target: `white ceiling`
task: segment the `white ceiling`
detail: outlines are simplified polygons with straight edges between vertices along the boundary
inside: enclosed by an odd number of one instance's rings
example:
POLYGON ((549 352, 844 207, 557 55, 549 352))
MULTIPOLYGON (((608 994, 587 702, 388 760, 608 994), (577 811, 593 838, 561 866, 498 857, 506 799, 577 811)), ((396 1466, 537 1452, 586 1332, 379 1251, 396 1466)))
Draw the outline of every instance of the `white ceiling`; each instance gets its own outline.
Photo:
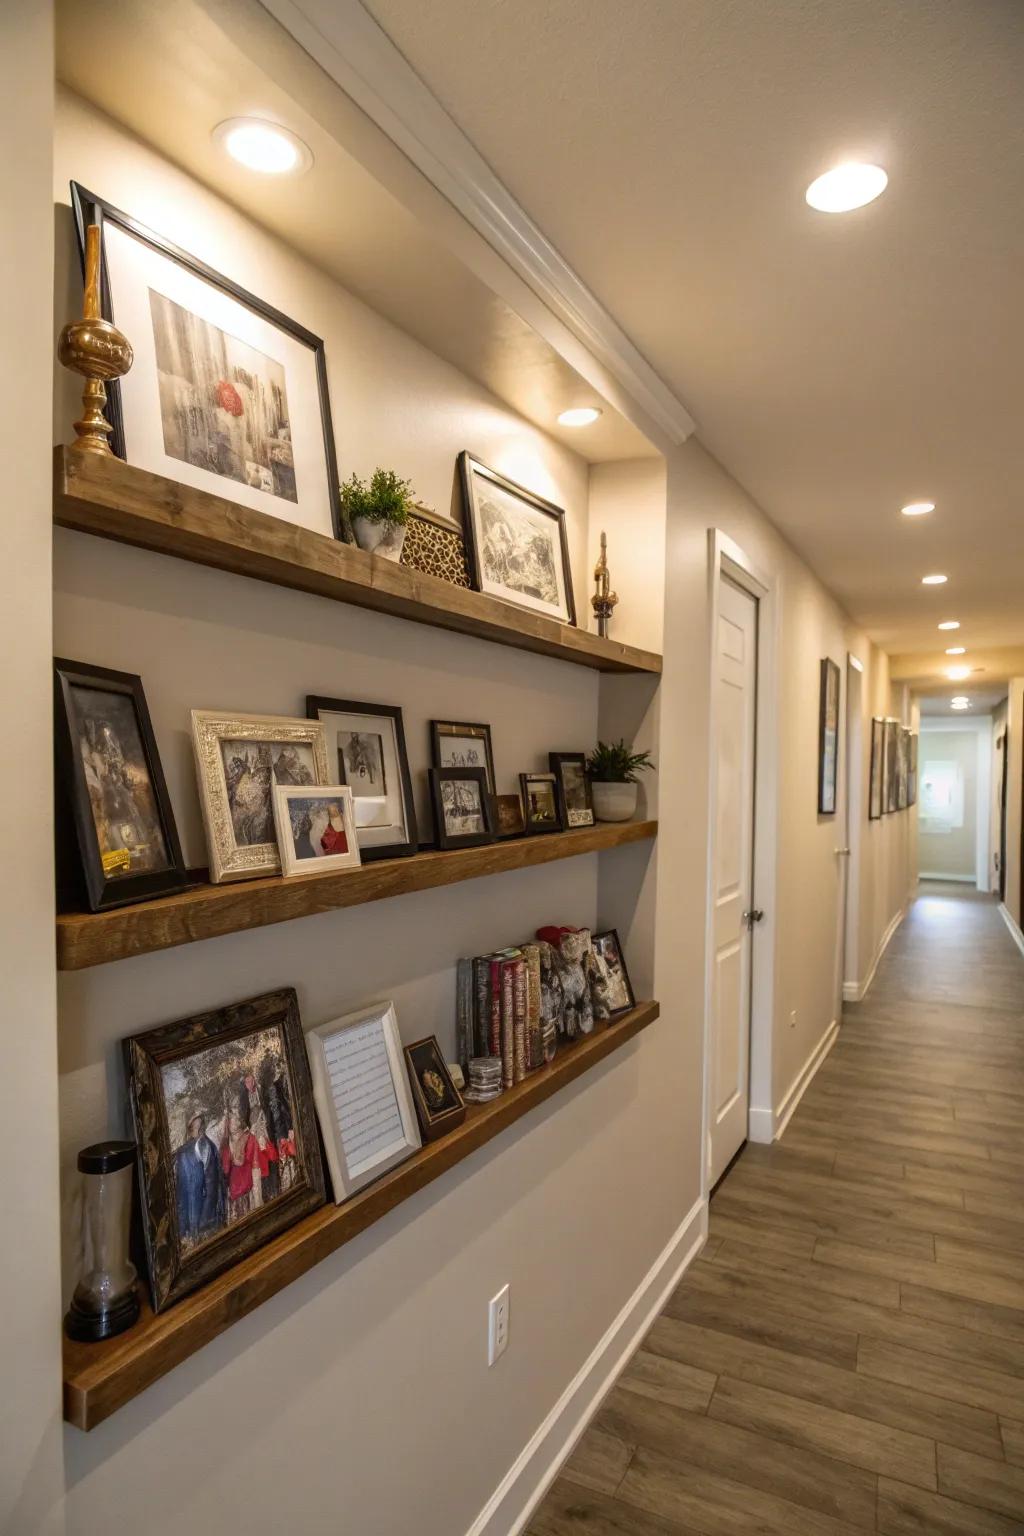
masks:
POLYGON ((1024 641, 1024 430, 1021 382, 1024 375, 1024 6, 1017 0, 946 4, 931 0, 683 0, 432 0, 365 0, 366 6, 512 192, 696 418, 701 438, 763 506, 860 623, 891 651, 934 650, 938 620, 959 617, 965 644, 1003 645, 1024 641), (838 218, 814 213, 803 202, 804 187, 822 170, 848 157, 878 161, 890 171, 890 190, 870 207, 838 218), (930 519, 902 520, 897 508, 926 497, 939 505, 930 519), (943 589, 922 589, 919 577, 937 569, 951 576, 943 589))

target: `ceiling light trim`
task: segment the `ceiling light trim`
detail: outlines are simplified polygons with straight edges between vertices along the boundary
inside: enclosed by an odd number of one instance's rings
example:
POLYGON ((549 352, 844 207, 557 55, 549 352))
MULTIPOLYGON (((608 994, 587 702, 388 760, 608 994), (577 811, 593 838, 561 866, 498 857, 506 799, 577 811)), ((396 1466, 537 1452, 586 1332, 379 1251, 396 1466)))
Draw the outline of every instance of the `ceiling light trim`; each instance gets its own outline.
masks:
POLYGON ((376 22, 356 0, 263 0, 266 9, 504 260, 628 394, 673 446, 683 443, 696 428, 694 419, 624 332, 514 198, 376 22))

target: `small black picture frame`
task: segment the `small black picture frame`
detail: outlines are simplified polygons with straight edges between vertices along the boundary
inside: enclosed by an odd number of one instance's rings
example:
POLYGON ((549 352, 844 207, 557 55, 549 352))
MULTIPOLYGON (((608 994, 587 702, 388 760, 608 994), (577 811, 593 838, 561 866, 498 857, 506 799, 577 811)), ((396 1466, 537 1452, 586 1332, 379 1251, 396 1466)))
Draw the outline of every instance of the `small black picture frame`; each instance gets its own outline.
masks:
POLYGON ((568 830, 594 826, 595 820, 590 781, 586 767, 586 754, 582 752, 550 752, 549 757, 549 768, 555 775, 559 809, 564 828, 568 830))
POLYGON ((403 1047, 414 1101, 423 1139, 427 1142, 434 1140, 461 1124, 466 1116, 466 1106, 454 1084, 435 1035, 430 1036, 403 1047))
POLYGON ((490 724, 432 720, 430 724, 431 738, 431 763, 436 768, 471 766, 481 765, 460 764, 444 761, 444 742, 463 738, 469 741, 479 742, 487 775, 488 791, 493 795, 496 791, 496 784, 490 724))
POLYGON ((552 772, 526 772, 519 775, 526 834, 532 835, 564 831, 556 774, 552 772))
POLYGON ((429 779, 439 848, 446 851, 489 844, 496 840, 493 798, 488 791, 486 770, 482 768, 434 768, 429 769, 429 779), (461 810, 456 800, 457 791, 446 793, 446 785, 473 784, 477 791, 472 805, 461 810), (457 830, 459 817, 470 817, 479 824, 466 832, 457 830))
POLYGON ((609 1019, 614 1019, 636 1008, 635 996, 617 930, 612 929, 592 934, 591 945, 604 981, 609 990, 609 1019))
MULTIPOLYGON (((306 699, 307 718, 318 720, 324 725, 325 733, 330 739, 330 716, 374 716, 391 721, 398 766, 405 836, 389 841, 379 841, 372 837, 373 828, 360 828, 357 815, 356 826, 361 858, 364 863, 385 858, 411 856, 419 849, 418 828, 401 707, 339 699, 318 695, 308 695, 306 699)), ((332 754, 338 751, 336 743, 328 738, 328 760, 334 773, 336 759, 332 754)), ((343 762, 338 760, 339 783, 349 783, 343 762)))
POLYGON ((179 892, 189 884, 141 677, 95 665, 54 658, 55 750, 55 821, 59 903, 63 911, 83 905, 96 912, 179 892), (133 873, 130 840, 146 826, 162 841, 163 855, 159 868, 146 868, 144 851, 133 855, 141 867, 133 873), (104 719, 112 710, 86 715, 77 697, 91 693, 125 701, 118 720, 104 719), (123 846, 101 847, 98 817, 126 832, 123 846), (83 761, 87 747, 90 763, 83 761))
POLYGON ((820 665, 819 729, 818 754, 818 794, 817 807, 819 815, 835 815, 837 805, 839 738, 840 672, 838 665, 829 658, 822 658, 820 665))
POLYGON ((464 533, 469 569, 474 589, 495 596, 500 600, 573 626, 577 623, 565 514, 564 510, 484 464, 464 449, 458 457, 464 512, 464 533), (553 598, 549 601, 526 590, 523 584, 517 586, 506 580, 503 573, 489 573, 486 569, 484 541, 477 490, 479 482, 492 485, 512 501, 504 509, 510 519, 515 517, 514 503, 551 521, 553 536, 560 554, 563 593, 561 601, 553 598))

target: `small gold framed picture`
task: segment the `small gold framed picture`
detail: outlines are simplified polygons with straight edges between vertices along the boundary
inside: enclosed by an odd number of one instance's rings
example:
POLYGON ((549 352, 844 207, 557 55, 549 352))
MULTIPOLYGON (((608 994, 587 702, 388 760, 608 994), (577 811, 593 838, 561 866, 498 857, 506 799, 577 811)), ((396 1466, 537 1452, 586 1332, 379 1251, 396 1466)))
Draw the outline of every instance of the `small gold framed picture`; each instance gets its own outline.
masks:
POLYGON ((406 1046, 404 1050, 417 1114, 424 1141, 432 1141, 462 1123, 466 1115, 466 1107, 453 1081, 440 1049, 436 1036, 430 1036, 406 1046))

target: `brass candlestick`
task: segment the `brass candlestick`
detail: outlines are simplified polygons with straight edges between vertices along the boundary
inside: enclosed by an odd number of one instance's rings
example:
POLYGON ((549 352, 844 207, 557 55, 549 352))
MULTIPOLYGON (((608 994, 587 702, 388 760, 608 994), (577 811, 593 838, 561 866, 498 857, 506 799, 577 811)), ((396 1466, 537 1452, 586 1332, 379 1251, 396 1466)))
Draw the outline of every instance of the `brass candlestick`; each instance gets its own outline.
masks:
POLYGON ((602 531, 600 545, 600 557, 594 568, 596 590, 590 601, 597 619, 599 637, 607 638, 609 621, 619 600, 617 594, 610 590, 610 578, 608 568, 606 534, 602 531))
POLYGON ((73 451, 112 455, 107 439, 113 428, 103 415, 107 397, 105 382, 126 374, 133 364, 133 349, 125 336, 111 323, 101 317, 99 278, 100 254, 100 229, 95 223, 86 230, 85 288, 82 320, 65 325, 59 338, 58 354, 61 364, 86 378, 83 394, 83 416, 73 424, 78 438, 71 446, 73 451))

